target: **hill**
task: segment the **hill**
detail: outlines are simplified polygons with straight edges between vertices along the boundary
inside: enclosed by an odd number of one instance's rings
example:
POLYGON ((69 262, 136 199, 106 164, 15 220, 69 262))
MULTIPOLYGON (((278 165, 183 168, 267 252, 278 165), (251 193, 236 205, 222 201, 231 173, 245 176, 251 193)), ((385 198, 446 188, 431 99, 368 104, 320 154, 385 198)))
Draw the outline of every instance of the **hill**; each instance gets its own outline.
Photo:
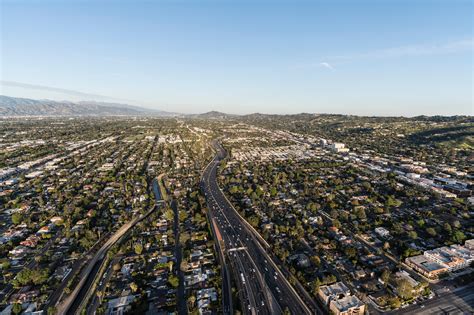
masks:
POLYGON ((89 102, 78 102, 43 100, 36 100, 24 98, 19 98, 0 95, 0 116, 88 116, 140 116, 144 115, 165 116, 173 116, 177 114, 162 111, 144 108, 126 104, 99 102, 87 101, 89 102))

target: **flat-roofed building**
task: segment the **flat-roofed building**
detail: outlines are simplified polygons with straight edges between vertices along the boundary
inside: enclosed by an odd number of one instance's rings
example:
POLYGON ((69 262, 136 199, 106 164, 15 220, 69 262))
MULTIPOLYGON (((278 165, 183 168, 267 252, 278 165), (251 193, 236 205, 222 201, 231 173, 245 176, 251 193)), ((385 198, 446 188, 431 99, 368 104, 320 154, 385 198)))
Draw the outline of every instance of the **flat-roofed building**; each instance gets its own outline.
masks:
POLYGON ((432 279, 436 278, 441 274, 448 271, 448 269, 440 264, 432 260, 424 255, 415 256, 406 258, 407 265, 411 267, 418 272, 427 277, 432 279))
POLYGON ((469 239, 471 240, 466 240, 464 247, 465 245, 465 249, 466 248, 472 251, 473 249, 474 251, 474 239, 469 239))
POLYGON ((355 296, 350 295, 339 299, 331 301, 329 307, 330 311, 331 311, 336 315, 363 315, 365 311, 365 305, 360 299, 355 296))
POLYGON ((332 300, 334 300, 351 294, 350 290, 347 287, 344 283, 340 282, 337 282, 331 285, 320 286, 318 293, 318 294, 320 298, 324 303, 326 306, 332 300))
POLYGON ((377 227, 376 229, 375 227, 375 231, 379 236, 383 237, 387 237, 391 235, 390 234, 388 230, 382 227, 377 227))
POLYGON ((447 268, 449 271, 456 270, 467 267, 467 262, 461 257, 453 250, 447 247, 442 247, 433 250, 425 251, 424 255, 429 258, 443 266, 447 268))

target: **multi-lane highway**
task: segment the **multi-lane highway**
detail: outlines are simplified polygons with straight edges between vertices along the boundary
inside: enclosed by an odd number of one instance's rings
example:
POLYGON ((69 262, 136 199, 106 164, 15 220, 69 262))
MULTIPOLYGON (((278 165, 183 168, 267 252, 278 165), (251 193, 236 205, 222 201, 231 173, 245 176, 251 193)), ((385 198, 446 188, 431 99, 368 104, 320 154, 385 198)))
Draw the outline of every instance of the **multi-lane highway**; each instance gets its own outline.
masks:
POLYGON ((215 140, 213 144, 217 152, 216 157, 208 164, 203 173, 201 185, 206 197, 211 216, 222 239, 225 255, 224 270, 231 269, 234 281, 237 285, 242 307, 242 311, 246 314, 279 314, 286 310, 294 314, 307 314, 322 313, 314 301, 307 296, 301 297, 290 284, 278 266, 262 244, 260 237, 236 211, 220 189, 217 183, 217 168, 220 162, 227 154, 223 148, 215 140))

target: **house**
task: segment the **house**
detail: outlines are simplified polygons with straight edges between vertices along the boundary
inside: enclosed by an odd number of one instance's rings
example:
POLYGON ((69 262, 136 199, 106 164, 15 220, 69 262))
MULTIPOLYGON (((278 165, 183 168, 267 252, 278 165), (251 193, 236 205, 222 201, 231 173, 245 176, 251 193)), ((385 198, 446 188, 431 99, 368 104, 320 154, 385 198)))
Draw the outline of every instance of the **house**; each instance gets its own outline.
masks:
POLYGON ((50 227, 48 226, 44 226, 40 228, 37 232, 37 234, 42 235, 40 234, 45 234, 50 233, 50 227))
POLYGON ((62 223, 63 221, 63 219, 62 218, 58 216, 53 216, 55 217, 50 218, 50 220, 53 224, 57 225, 62 223))

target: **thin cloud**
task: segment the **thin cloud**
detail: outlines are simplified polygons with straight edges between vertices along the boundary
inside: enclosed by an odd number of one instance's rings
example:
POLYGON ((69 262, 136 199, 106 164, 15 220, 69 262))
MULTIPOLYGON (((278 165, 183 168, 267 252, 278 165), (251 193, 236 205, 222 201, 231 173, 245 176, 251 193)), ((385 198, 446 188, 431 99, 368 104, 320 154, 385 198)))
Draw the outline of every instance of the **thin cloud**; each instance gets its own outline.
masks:
POLYGON ((358 61, 396 58, 411 57, 452 54, 456 53, 474 51, 474 39, 470 38, 446 43, 410 45, 404 46, 394 47, 353 54, 329 56, 325 57, 324 62, 301 64, 291 68, 296 69, 325 68, 331 70, 335 70, 336 66, 350 62, 354 62, 358 61))
POLYGON ((330 70, 334 70, 334 67, 330 64, 326 62, 322 62, 318 64, 320 65, 318 66, 329 69, 330 70))
POLYGON ((433 55, 439 55, 457 53, 461 52, 472 51, 474 47, 474 40, 473 38, 440 44, 431 44, 411 45, 395 47, 348 55, 343 55, 328 57, 327 60, 342 61, 348 61, 368 59, 382 59, 404 57, 411 57, 433 55))
POLYGON ((333 65, 327 62, 318 62, 320 63, 302 64, 301 64, 290 67, 290 69, 296 70, 299 69, 318 68, 322 68, 327 69, 332 71, 335 69, 333 65))
POLYGON ((17 87, 32 90, 38 90, 59 93, 84 99, 84 100, 89 99, 93 99, 99 101, 109 101, 113 100, 118 101, 131 101, 129 100, 123 100, 112 97, 96 94, 87 93, 79 91, 60 88, 31 84, 19 82, 14 81, 0 80, 0 85, 12 87, 17 87))

